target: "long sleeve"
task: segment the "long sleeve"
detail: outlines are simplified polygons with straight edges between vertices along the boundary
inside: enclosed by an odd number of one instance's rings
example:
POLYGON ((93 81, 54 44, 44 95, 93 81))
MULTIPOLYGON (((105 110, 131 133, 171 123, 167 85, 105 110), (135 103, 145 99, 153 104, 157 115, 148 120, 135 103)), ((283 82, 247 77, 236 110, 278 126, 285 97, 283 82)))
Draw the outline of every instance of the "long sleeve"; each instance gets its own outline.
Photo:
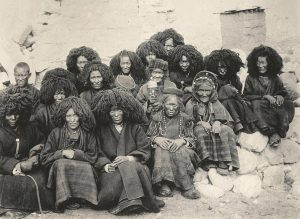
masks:
POLYGON ((146 95, 147 91, 147 84, 145 84, 142 86, 141 87, 136 97, 136 98, 142 105, 146 102, 148 98, 147 97, 147 93, 146 95))
POLYGON ((13 157, 6 156, 4 155, 3 146, 3 142, 0 142, 0 173, 5 174, 12 174, 12 172, 17 163, 21 162, 13 157))
POLYGON ((248 75, 246 79, 243 95, 245 98, 251 101, 253 100, 262 99, 263 97, 263 95, 254 94, 256 93, 253 86, 254 86, 252 82, 252 80, 249 75, 248 75))
POLYGON ((112 161, 108 158, 107 157, 104 152, 103 152, 101 143, 100 139, 101 135, 98 133, 96 141, 97 143, 97 152, 98 154, 97 159, 94 165, 95 168, 100 171, 103 170, 103 169, 106 164, 110 164, 111 162, 112 161))
POLYGON ((97 146, 96 139, 94 135, 89 133, 84 133, 87 135, 85 139, 84 144, 85 149, 84 151, 79 149, 74 149, 74 155, 73 160, 77 160, 89 162, 89 163, 93 164, 96 162, 97 158, 97 146))

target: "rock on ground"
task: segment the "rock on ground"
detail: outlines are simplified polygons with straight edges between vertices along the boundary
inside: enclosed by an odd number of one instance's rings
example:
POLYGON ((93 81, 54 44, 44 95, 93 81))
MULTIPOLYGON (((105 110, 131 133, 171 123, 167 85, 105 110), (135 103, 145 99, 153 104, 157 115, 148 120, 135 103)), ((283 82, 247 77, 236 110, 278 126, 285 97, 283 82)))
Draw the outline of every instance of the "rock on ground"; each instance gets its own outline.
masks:
POLYGON ((233 181, 231 177, 229 176, 223 176, 217 173, 215 168, 211 168, 208 172, 208 175, 209 179, 212 184, 213 185, 224 190, 225 191, 230 191, 233 187, 233 181))
POLYGON ((249 198, 254 198, 258 196, 261 192, 261 188, 262 184, 260 177, 256 175, 242 175, 244 176, 239 176, 238 178, 234 180, 233 185, 234 183, 233 192, 238 193, 240 193, 245 196, 249 198))
POLYGON ((194 184, 196 189, 199 191, 200 195, 209 198, 219 198, 223 196, 225 191, 222 189, 213 185, 207 184, 203 184, 198 182, 194 184))
POLYGON ((257 158, 254 153, 248 151, 244 149, 237 148, 239 157, 240 165, 240 167, 238 171, 237 170, 238 174, 247 174, 253 172, 256 168, 258 164, 258 162, 257 158))
POLYGON ((268 140, 268 136, 265 136, 260 133, 261 132, 257 132, 250 134, 246 134, 248 133, 241 132, 238 137, 238 143, 240 144, 241 148, 243 148, 250 151, 258 152, 262 152, 266 147, 269 139, 268 140))
POLYGON ((284 165, 278 165, 274 166, 271 166, 267 168, 263 171, 263 186, 275 186, 281 184, 285 183, 284 182, 285 173, 284 172, 284 165))

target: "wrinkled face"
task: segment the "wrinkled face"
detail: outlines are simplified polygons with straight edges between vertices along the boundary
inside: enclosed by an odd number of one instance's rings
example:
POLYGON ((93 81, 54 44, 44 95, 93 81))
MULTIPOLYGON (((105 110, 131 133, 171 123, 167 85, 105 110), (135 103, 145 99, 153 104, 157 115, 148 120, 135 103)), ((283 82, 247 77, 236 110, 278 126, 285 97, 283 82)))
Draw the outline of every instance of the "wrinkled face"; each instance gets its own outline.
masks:
POLYGON ((181 60, 179 62, 179 66, 181 67, 182 71, 187 72, 190 65, 190 63, 187 58, 186 56, 182 56, 181 60))
POLYGON ((164 49, 166 50, 169 55, 170 51, 174 49, 174 43, 172 38, 170 38, 166 40, 164 45, 164 49))
POLYGON ((67 125, 70 129, 75 130, 79 127, 80 123, 79 120, 79 116, 76 114, 75 113, 73 109, 71 108, 67 111, 66 116, 66 121, 67 125))
POLYGON ((83 56, 79 56, 77 59, 77 60, 76 64, 78 69, 80 73, 82 72, 84 67, 88 62, 87 58, 83 56))
POLYGON ((156 81, 157 83, 161 82, 164 76, 164 73, 162 69, 156 68, 151 72, 151 80, 156 81))
POLYGON ((55 104, 57 104, 61 102, 62 100, 66 98, 66 96, 64 90, 57 90, 54 95, 54 100, 55 104))
POLYGON ((199 97, 201 102, 206 103, 208 102, 212 93, 213 89, 212 85, 207 82, 202 84, 201 84, 199 88, 196 92, 197 93, 199 97))
POLYGON ((171 96, 167 98, 164 103, 165 114, 169 117, 173 117, 177 115, 179 112, 180 107, 179 106, 178 98, 175 96, 171 96))
POLYGON ((11 114, 13 115, 6 115, 5 118, 10 127, 15 128, 17 125, 18 120, 20 116, 16 114, 17 115, 11 114))
POLYGON ((257 60, 257 66, 259 73, 264 74, 267 72, 268 63, 267 61, 267 57, 259 56, 257 60))
POLYGON ((115 124, 119 125, 123 123, 123 111, 119 109, 115 109, 110 111, 110 116, 114 124, 115 124))
POLYGON ((130 73, 131 63, 130 58, 127 56, 122 56, 120 59, 120 66, 123 73, 123 74, 128 75, 130 73))
POLYGON ((28 72, 30 71, 26 68, 17 68, 16 70, 15 68, 14 77, 15 75, 16 84, 21 87, 23 87, 27 85, 28 83, 29 77, 32 75, 28 72))
POLYGON ((225 63, 221 61, 218 63, 218 73, 223 76, 226 75, 227 71, 227 68, 225 63))
POLYGON ((148 66, 151 60, 155 60, 156 59, 156 55, 152 52, 151 52, 147 55, 145 56, 147 57, 145 57, 148 64, 148 66))
POLYGON ((90 82, 92 87, 97 90, 101 89, 103 85, 103 78, 101 74, 97 69, 96 71, 92 71, 90 74, 90 82))

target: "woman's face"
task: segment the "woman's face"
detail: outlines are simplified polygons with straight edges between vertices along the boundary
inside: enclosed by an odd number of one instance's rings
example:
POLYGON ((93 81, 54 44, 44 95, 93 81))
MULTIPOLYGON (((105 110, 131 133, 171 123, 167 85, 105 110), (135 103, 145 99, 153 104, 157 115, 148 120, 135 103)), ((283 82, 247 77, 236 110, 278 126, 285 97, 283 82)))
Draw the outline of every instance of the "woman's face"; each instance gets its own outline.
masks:
POLYGON ((227 68, 225 63, 221 61, 218 63, 218 73, 223 76, 226 75, 227 71, 227 68))
POLYGON ((57 90, 54 95, 54 100, 55 104, 57 104, 61 102, 62 100, 66 98, 66 96, 64 90, 57 90))
POLYGON ((155 60, 156 59, 156 55, 152 52, 151 52, 147 55, 145 56, 147 57, 145 57, 148 64, 148 66, 151 60, 155 60))
POLYGON ((179 61, 179 65, 182 70, 182 71, 187 72, 190 65, 190 62, 189 62, 187 57, 186 56, 182 56, 181 60, 179 61))
POLYGON ((17 125, 18 120, 20 116, 17 114, 13 114, 11 115, 6 115, 5 118, 10 127, 15 128, 17 125))
POLYGON ((120 59, 120 66, 123 73, 123 74, 128 75, 130 73, 131 63, 130 58, 127 56, 122 56, 120 59))
POLYGON ((82 72, 84 67, 88 62, 87 58, 83 56, 79 56, 77 59, 77 60, 76 64, 78 69, 80 73, 82 72))
POLYGON ((151 80, 152 80, 158 83, 162 81, 164 76, 164 73, 162 69, 156 68, 151 72, 151 80))
POLYGON ((257 60, 257 63, 256 63, 259 73, 264 74, 267 72, 268 63, 267 61, 267 57, 259 56, 257 60))
POLYGON ((201 102, 206 103, 208 102, 212 93, 213 89, 212 85, 211 85, 207 82, 202 84, 201 84, 197 92, 196 92, 198 95, 201 102))
POLYGON ((115 109, 110 111, 110 116, 114 124, 115 124, 119 125, 123 123, 123 111, 119 109, 115 109))
POLYGON ((103 78, 101 74, 97 69, 96 71, 92 71, 90 74, 90 82, 92 87, 97 90, 101 89, 103 85, 103 78))
POLYGON ((79 120, 79 116, 76 114, 75 113, 73 109, 71 108, 67 111, 66 116, 66 121, 67 125, 70 129, 75 130, 79 127, 80 123, 79 120))
POLYGON ((164 45, 164 49, 166 50, 169 55, 170 51, 174 49, 174 43, 172 38, 170 38, 166 40, 164 45))
POLYGON ((180 109, 178 100, 176 96, 171 96, 169 97, 165 100, 164 106, 165 112, 165 113, 168 117, 172 117, 176 116, 179 112, 179 108, 180 109))

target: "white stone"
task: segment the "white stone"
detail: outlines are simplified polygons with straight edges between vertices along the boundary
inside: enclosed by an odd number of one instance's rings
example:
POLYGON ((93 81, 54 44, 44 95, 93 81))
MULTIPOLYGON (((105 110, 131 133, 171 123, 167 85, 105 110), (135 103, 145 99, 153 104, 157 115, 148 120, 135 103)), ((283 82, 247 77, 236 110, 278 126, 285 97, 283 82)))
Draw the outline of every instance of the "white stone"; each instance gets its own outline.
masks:
POLYGON ((285 165, 285 183, 289 185, 293 185, 294 182, 300 182, 300 163, 295 163, 297 164, 285 165), (290 168, 286 168, 287 165, 290 168))
POLYGON ((300 181, 296 181, 298 182, 293 183, 292 188, 290 191, 293 195, 300 196, 300 181))
POLYGON ((246 174, 250 173, 254 171, 258 165, 258 161, 257 158, 254 153, 248 151, 244 149, 237 148, 239 157, 240 165, 240 167, 237 172, 239 173, 237 174, 246 174))
POLYGON ((284 172, 284 166, 282 165, 278 165, 274 166, 271 166, 267 168, 263 171, 263 186, 269 186, 271 187, 276 185, 283 184, 284 182, 285 173, 284 172))
POLYGON ((297 78, 294 71, 289 71, 289 72, 281 74, 280 77, 282 79, 284 86, 286 89, 290 98, 293 100, 296 100, 299 96, 299 86, 297 84, 297 78))
POLYGON ((292 122, 290 124, 289 131, 287 133, 287 138, 294 139, 295 139, 297 143, 300 143, 300 114, 299 116, 300 112, 300 107, 296 107, 295 110, 295 115, 292 122))
POLYGON ((254 198, 258 196, 261 192, 261 185, 262 185, 260 177, 256 175, 242 175, 244 176, 240 176, 232 183, 234 184, 233 191, 236 193, 240 193, 249 198, 254 198))
POLYGON ((267 147, 263 153, 263 155, 268 161, 271 165, 276 165, 285 163, 284 162, 284 160, 283 153, 281 153, 280 144, 277 148, 268 146, 267 147))
POLYGON ((250 151, 258 152, 262 152, 266 147, 269 139, 268 136, 265 136, 261 134, 261 133, 257 131, 257 132, 250 134, 246 134, 248 133, 241 132, 238 137, 238 143, 240 144, 241 148, 243 148, 250 151))
POLYGON ((194 177, 193 181, 196 182, 201 182, 201 183, 209 181, 208 180, 208 172, 203 170, 203 169, 199 167, 196 171, 194 177))
POLYGON ((208 173, 209 180, 211 181, 212 185, 213 185, 226 191, 230 191, 233 187, 233 181, 231 177, 229 176, 223 176, 217 173, 215 168, 211 168, 208 173))
POLYGON ((197 183, 194 184, 196 189, 199 191, 200 195, 209 198, 218 198, 223 196, 225 192, 224 190, 215 186, 208 184, 208 185, 197 182, 197 183))

